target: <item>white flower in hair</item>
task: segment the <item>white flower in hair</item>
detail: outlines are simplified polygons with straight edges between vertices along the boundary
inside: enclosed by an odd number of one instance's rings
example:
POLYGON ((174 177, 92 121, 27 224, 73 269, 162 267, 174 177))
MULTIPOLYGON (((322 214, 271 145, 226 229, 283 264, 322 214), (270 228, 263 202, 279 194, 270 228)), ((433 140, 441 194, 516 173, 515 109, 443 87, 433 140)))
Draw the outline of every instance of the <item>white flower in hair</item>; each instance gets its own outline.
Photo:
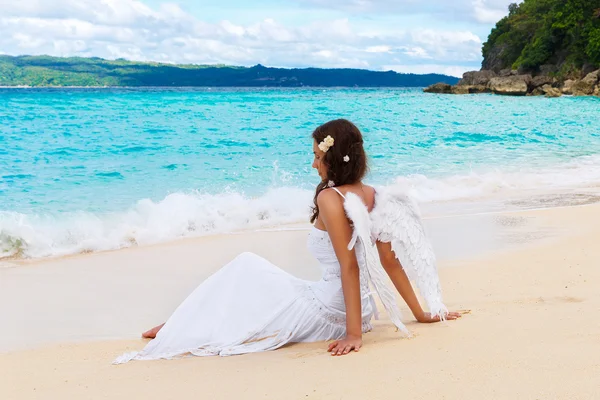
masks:
POLYGON ((346 162, 346 163, 350 161, 350 157, 347 155, 343 157, 343 161, 346 162))
POLYGON ((322 152, 326 153, 329 149, 331 147, 332 147, 334 143, 334 139, 330 136, 329 135, 320 143, 319 143, 318 147, 322 152))

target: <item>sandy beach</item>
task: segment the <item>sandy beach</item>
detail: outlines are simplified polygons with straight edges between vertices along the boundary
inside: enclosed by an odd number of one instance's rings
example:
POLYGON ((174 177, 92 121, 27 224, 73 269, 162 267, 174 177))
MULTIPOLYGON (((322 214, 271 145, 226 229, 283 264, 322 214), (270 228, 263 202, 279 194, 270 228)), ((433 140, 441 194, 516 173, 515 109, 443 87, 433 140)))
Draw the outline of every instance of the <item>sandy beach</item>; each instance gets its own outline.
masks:
POLYGON ((305 248, 306 226, 278 232, 260 232, 189 239, 164 245, 38 261, 3 263, 0 272, 0 317, 2 329, 0 344, 0 399, 9 399, 337 399, 596 399, 600 380, 600 296, 598 292, 600 251, 599 203, 580 206, 429 219, 425 220, 437 253, 446 304, 453 310, 470 310, 460 321, 429 325, 416 324, 402 302, 404 319, 415 337, 403 340, 385 317, 375 323, 373 332, 366 334, 362 351, 339 359, 327 355, 325 343, 295 344, 273 352, 224 358, 216 357, 129 363, 117 366, 110 364, 119 354, 142 348, 146 342, 138 337, 141 331, 163 321, 194 287, 241 251, 254 251, 294 274, 307 279, 318 279, 317 265, 305 248))
POLYGON ((600 400, 600 0, 342 1, 306 0, 286 1, 0 0, 0 400, 600 400), (369 238, 390 241, 411 280, 422 310, 387 245, 368 251, 369 238), (420 321, 438 320, 445 304, 450 320, 427 324, 420 321), (431 245, 424 243, 422 227, 414 222, 419 213, 431 245), (440 294, 431 248, 434 252, 442 290, 440 294), (329 349, 351 353, 333 358, 329 349))

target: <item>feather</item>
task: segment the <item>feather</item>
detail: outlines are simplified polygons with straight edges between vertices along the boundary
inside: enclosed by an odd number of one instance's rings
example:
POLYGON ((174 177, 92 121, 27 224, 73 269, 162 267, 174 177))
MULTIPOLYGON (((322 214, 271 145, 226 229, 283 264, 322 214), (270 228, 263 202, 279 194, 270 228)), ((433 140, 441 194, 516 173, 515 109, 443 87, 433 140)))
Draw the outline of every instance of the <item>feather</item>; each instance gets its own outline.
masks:
POLYGON ((391 247, 411 281, 415 282, 418 289, 425 301, 432 316, 438 316, 444 320, 448 311, 442 300, 441 287, 436 262, 436 258, 431 244, 426 235, 417 205, 410 197, 400 190, 387 188, 383 189, 377 189, 375 200, 375 206, 370 215, 372 226, 372 233, 376 240, 387 243, 391 243, 391 247))
POLYGON ((386 274, 378 259, 377 251, 371 239, 371 221, 368 210, 360 198, 360 197, 352 193, 348 193, 344 202, 344 206, 347 215, 354 225, 353 236, 348 248, 352 250, 358 241, 364 246, 365 263, 358 263, 366 268, 369 279, 394 325, 408 336, 409 332, 401 320, 401 314, 397 304, 395 295, 386 282, 386 274))

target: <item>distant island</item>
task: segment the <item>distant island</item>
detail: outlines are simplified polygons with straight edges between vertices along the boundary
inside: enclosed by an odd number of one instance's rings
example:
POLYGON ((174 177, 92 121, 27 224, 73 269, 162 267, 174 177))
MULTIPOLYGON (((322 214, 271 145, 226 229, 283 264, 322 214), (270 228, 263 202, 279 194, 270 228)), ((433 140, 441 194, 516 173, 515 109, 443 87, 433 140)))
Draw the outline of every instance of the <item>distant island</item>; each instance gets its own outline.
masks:
POLYGON ((12 56, 0 55, 0 86, 9 87, 205 87, 403 87, 423 87, 439 82, 454 84, 458 82, 458 78, 439 74, 407 74, 390 71, 383 72, 355 69, 331 69, 311 68, 297 69, 271 68, 260 65, 249 67, 242 67, 219 65, 180 65, 150 62, 138 62, 121 59, 115 60, 76 57, 66 58, 46 56, 12 56))
POLYGON ((480 93, 490 93, 513 95, 545 95, 551 97, 557 97, 563 94, 576 95, 600 95, 600 0, 525 0, 519 4, 513 3, 508 8, 509 14, 496 23, 482 49, 483 61, 481 70, 467 72, 456 86, 449 85, 445 82, 426 88, 426 92, 457 94, 480 93))

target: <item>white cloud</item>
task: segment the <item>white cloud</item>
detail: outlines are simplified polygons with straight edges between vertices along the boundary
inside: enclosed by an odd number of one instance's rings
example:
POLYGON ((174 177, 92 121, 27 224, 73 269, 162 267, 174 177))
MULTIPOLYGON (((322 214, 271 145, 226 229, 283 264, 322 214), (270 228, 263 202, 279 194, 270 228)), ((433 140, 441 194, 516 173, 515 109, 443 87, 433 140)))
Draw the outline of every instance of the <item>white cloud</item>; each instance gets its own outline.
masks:
POLYGON ((407 14, 424 14, 438 17, 442 20, 469 20, 474 22, 487 24, 494 23, 508 13, 508 7, 509 3, 521 2, 521 0, 430 0, 426 1, 420 0, 295 0, 299 4, 309 7, 317 7, 361 14, 384 14, 388 13, 407 14))
POLYGON ((392 51, 391 50, 390 46, 384 45, 380 45, 376 46, 371 46, 366 48, 365 51, 369 53, 389 53, 392 51))
POLYGON ((421 46, 419 52, 425 52, 425 48, 432 58, 447 60, 475 61, 480 58, 482 41, 478 36, 468 31, 438 31, 430 29, 424 29, 411 32, 411 37, 413 42, 421 46))
POLYGON ((475 18, 478 22, 484 23, 493 24, 499 20, 503 17, 508 14, 508 5, 515 2, 514 0, 510 1, 502 0, 472 0, 473 10, 473 14, 475 18))
MULTIPOLYGON (((389 28, 367 28, 347 18, 311 21, 301 26, 285 25, 272 18, 245 24, 232 21, 206 22, 187 12, 175 4, 163 4, 151 7, 137 0, 56 0, 52 2, 37 0, 0 0, 0 47, 6 54, 45 54, 63 56, 74 55, 190 63, 220 63, 242 65, 262 64, 271 66, 294 67, 314 66, 327 67, 353 67, 386 70, 391 65, 413 70, 439 68, 436 72, 452 71, 455 76, 459 68, 476 69, 480 57, 481 39, 469 30, 406 29, 401 26, 389 28)), ((351 7, 372 9, 387 2, 380 1, 355 0, 348 3, 351 7)), ((477 0, 482 10, 493 10, 500 0, 477 0)), ((405 6, 418 7, 421 1, 401 1, 405 6)), ((321 0, 309 0, 316 4, 321 0)))
POLYGON ((428 53, 426 50, 421 47, 414 47, 410 48, 406 48, 404 52, 407 55, 411 57, 425 59, 432 58, 428 53))

